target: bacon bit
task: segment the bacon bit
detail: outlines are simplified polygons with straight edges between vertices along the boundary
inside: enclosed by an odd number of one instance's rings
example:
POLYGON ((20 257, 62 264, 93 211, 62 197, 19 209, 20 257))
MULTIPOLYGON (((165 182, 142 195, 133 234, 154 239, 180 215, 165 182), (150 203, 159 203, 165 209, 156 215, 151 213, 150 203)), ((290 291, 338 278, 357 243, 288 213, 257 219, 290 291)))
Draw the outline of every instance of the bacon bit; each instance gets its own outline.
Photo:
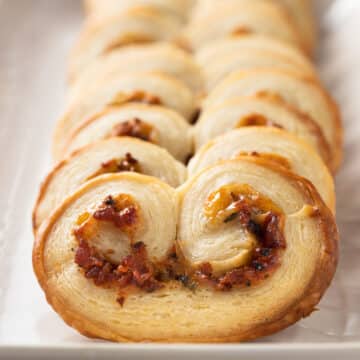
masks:
POLYGON ((125 301, 125 297, 123 296, 119 296, 116 300, 121 306, 122 308, 123 306, 125 301))
POLYGON ((285 248, 286 244, 284 236, 281 230, 280 221, 279 216, 275 215, 275 214, 270 212, 266 217, 263 225, 264 237, 263 244, 268 248, 285 248))
POLYGON ((125 158, 119 160, 113 159, 102 163, 101 166, 104 173, 115 172, 129 171, 132 172, 139 172, 139 161, 133 157, 131 153, 130 154, 129 152, 125 154, 125 158))
POLYGON ((114 285, 120 289, 122 289, 131 285, 149 292, 155 291, 163 286, 160 282, 155 279, 153 267, 148 259, 145 245, 141 242, 137 243, 132 246, 132 253, 123 259, 119 265, 112 264, 104 259, 94 248, 90 247, 86 241, 80 240, 75 256, 75 263, 79 265, 85 272, 85 277, 94 281, 95 285, 104 286, 114 285))
MULTIPOLYGON (((75 254, 75 262, 80 266, 86 270, 88 270, 92 268, 93 267, 100 267, 103 265, 103 261, 97 257, 95 253, 92 248, 90 248, 86 242, 82 240, 79 245, 75 254)), ((75 235, 76 237, 76 232, 75 235)))
POLYGON ((93 217, 96 220, 112 222, 115 226, 121 229, 125 227, 128 227, 135 224, 138 218, 137 214, 137 210, 135 205, 128 205, 124 207, 119 208, 116 202, 112 196, 108 196, 103 203, 102 207, 94 212, 93 217))
POLYGON ((127 171, 141 173, 141 168, 138 160, 133 157, 131 153, 126 153, 124 158, 120 159, 112 159, 102 163, 100 169, 86 179, 90 180, 100 175, 105 174, 122 172, 127 171))
POLYGON ((111 136, 128 136, 138 138, 145 141, 153 142, 153 128, 152 126, 137 118, 135 118, 128 121, 122 122, 114 126, 110 135, 111 136))

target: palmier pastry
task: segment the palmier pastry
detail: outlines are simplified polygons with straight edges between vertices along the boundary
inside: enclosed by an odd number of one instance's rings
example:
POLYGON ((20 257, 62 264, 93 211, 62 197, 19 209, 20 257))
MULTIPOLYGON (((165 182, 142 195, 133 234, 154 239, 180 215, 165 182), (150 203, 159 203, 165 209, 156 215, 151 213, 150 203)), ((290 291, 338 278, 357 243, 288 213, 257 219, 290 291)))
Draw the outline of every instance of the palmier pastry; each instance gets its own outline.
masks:
POLYGON ((301 76, 312 78, 317 78, 314 67, 308 59, 297 49, 274 39, 254 35, 218 41, 205 47, 197 53, 197 60, 203 69, 206 82, 207 89, 210 90, 222 79, 232 72, 239 70, 270 68, 290 71, 298 73, 301 76))
POLYGON ((270 0, 278 2, 284 6, 293 20, 298 29, 303 42, 309 54, 311 54, 314 52, 317 41, 317 30, 315 22, 315 18, 313 12, 313 7, 312 9, 313 1, 311 0, 270 0))
POLYGON ((196 93, 200 93, 203 88, 203 80, 201 74, 201 70, 190 55, 177 47, 166 43, 137 45, 120 48, 101 56, 90 64, 81 74, 72 86, 70 97, 74 98, 81 96, 84 92, 88 92, 97 87, 99 81, 102 83, 110 80, 123 74, 136 72, 140 73, 145 72, 155 72, 168 74, 184 82, 192 90, 196 93))
POLYGON ((187 17, 194 3, 194 0, 85 0, 84 3, 86 11, 90 16, 95 17, 105 17, 110 16, 114 14, 123 12, 128 10, 134 7, 143 6, 151 7, 162 10, 165 12, 168 12, 177 16, 185 20, 187 17))
POLYGON ((287 12, 296 28, 301 40, 302 45, 310 55, 313 52, 316 44, 317 33, 314 16, 312 10, 312 0, 198 0, 197 4, 192 15, 193 19, 196 20, 215 14, 221 7, 233 7, 234 10, 242 2, 271 2, 275 5, 280 5, 287 12))
POLYGON ((189 164, 189 177, 201 170, 222 160, 231 159, 244 155, 259 157, 275 163, 311 181, 317 189, 322 198, 331 211, 335 212, 335 200, 334 183, 331 175, 325 164, 312 148, 305 143, 284 130, 272 127, 244 127, 230 132, 209 142, 202 147, 191 160, 189 164))
POLYGON ((59 163, 50 173, 42 184, 33 215, 33 226, 35 231, 47 216, 69 195, 73 192, 85 182, 103 174, 129 171, 157 177, 175 188, 184 182, 186 177, 186 168, 181 163, 177 161, 165 150, 148 142, 137 139, 126 137, 115 137, 94 143, 75 152, 69 157, 59 163))
POLYGON ((190 121, 195 112, 198 105, 191 91, 180 81, 168 75, 151 73, 143 74, 125 74, 117 77, 112 80, 99 83, 97 89, 88 93, 83 94, 71 104, 65 114, 57 123, 54 136, 54 157, 59 158, 62 150, 63 142, 74 128, 97 113, 104 110, 108 106, 112 105, 120 106, 127 103, 140 103, 160 105, 174 109, 190 121))
POLYGON ((209 65, 210 61, 214 61, 215 57, 220 56, 228 56, 249 51, 263 51, 275 53, 284 58, 288 59, 289 62, 296 63, 298 67, 309 73, 311 73, 314 69, 313 65, 307 57, 295 46, 271 37, 257 34, 249 34, 249 35, 238 37, 232 37, 218 40, 204 46, 195 54, 196 59, 202 67, 209 65))
POLYGON ((203 145, 215 137, 236 128, 251 126, 266 126, 282 128, 290 132, 305 141, 315 149, 323 159, 326 164, 330 164, 331 155, 330 148, 319 125, 308 116, 301 113, 278 98, 269 96, 245 96, 241 97, 237 97, 224 101, 221 105, 210 108, 202 113, 195 127, 194 136, 196 149, 203 145))
POLYGON ((211 13, 203 17, 194 18, 188 25, 183 34, 185 40, 189 43, 191 48, 198 49, 203 46, 221 38, 234 37, 252 34, 258 34, 270 36, 288 43, 293 44, 301 48, 302 46, 300 37, 294 25, 290 20, 285 11, 279 6, 270 2, 252 1, 240 1, 235 3, 217 2, 212 2, 213 5, 211 13))
POLYGON ((331 168, 335 169, 339 166, 342 156, 342 129, 339 111, 336 105, 328 94, 317 81, 301 77, 294 73, 277 70, 266 70, 242 71, 232 73, 216 86, 206 99, 203 106, 207 109, 219 105, 225 101, 236 96, 246 96, 253 95, 274 97, 290 105, 317 123, 330 147, 332 158, 331 168))
POLYGON ((76 45, 71 54, 69 69, 69 77, 70 81, 75 79, 82 71, 89 64, 100 55, 110 51, 116 48, 135 43, 146 43, 156 41, 171 40, 178 31, 181 24, 176 17, 165 14, 154 9, 145 8, 133 8, 126 12, 103 19, 97 20, 91 18, 86 22, 76 45))
POLYGON ((33 262, 36 274, 49 302, 68 324, 74 327, 84 335, 116 341, 220 342, 246 340, 270 334, 284 328, 312 312, 333 277, 337 259, 337 232, 333 217, 311 183, 270 162, 246 157, 208 168, 191 179, 177 191, 153 177, 132 173, 102 175, 90 181, 65 200, 39 229, 33 252, 33 262))
POLYGON ((158 145, 166 149, 177 159, 184 162, 192 152, 192 138, 189 124, 177 113, 169 109, 159 106, 154 106, 135 104, 130 104, 119 107, 111 107, 95 115, 88 120, 82 123, 69 134, 60 157, 88 144, 109 137, 128 136, 138 138, 158 145))

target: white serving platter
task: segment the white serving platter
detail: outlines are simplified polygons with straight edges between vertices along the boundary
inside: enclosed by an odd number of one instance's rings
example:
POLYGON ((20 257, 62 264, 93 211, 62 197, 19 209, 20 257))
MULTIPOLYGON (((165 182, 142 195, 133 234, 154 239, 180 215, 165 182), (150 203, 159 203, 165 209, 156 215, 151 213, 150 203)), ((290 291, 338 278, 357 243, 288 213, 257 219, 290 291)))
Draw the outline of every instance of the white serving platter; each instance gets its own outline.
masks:
POLYGON ((337 180, 337 217, 341 235, 341 258, 335 280, 319 306, 319 311, 279 334, 247 344, 212 345, 190 345, 114 344, 86 339, 64 324, 47 304, 32 272, 31 255, 33 238, 31 228, 31 210, 41 180, 51 166, 50 155, 51 134, 56 118, 60 115, 64 105, 66 59, 82 21, 81 3, 76 0, 0 0, 0 234, 0 359, 20 358, 51 359, 61 358, 134 359, 206 359, 302 359, 360 359, 360 45, 360 0, 337 0, 327 7, 322 17, 322 32, 319 65, 324 81, 341 105, 344 120, 346 145, 344 163, 337 180))

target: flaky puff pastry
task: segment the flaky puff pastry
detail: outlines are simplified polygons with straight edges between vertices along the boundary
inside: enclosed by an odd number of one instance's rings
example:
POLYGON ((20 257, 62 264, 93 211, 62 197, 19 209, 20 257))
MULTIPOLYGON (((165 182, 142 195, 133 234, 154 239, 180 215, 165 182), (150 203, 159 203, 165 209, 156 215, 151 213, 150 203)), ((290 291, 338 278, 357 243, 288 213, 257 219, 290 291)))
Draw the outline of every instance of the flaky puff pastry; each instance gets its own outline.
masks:
POLYGON ((178 160, 184 162, 192 152, 193 148, 190 126, 183 117, 171 110, 160 106, 137 104, 129 104, 119 107, 110 107, 94 116, 82 123, 71 132, 64 143, 60 158, 84 146, 105 138, 117 136, 129 136, 141 139, 158 145, 164 148, 178 160))
POLYGON ((235 37, 250 34, 257 34, 266 35, 302 48, 301 40, 295 26, 291 21, 286 12, 279 6, 270 2, 262 1, 245 1, 240 1, 233 4, 228 4, 225 2, 217 2, 213 4, 211 13, 205 16, 192 19, 182 33, 185 42, 189 44, 190 48, 197 50, 206 45, 214 41, 224 38, 235 37))
POLYGON ((101 56, 92 62, 81 74, 72 85, 70 91, 70 98, 75 98, 80 96, 85 92, 89 92, 98 86, 98 82, 108 81, 125 73, 134 72, 140 73, 147 72, 155 72, 168 74, 182 81, 192 90, 196 93, 200 93, 204 87, 201 70, 194 60, 189 54, 177 47, 168 43, 153 43, 148 44, 129 46, 114 50, 101 56))
MULTIPOLYGON (((207 169, 191 179, 176 193, 169 187, 154 178, 136 174, 103 175, 89 182, 68 198, 62 204, 41 227, 34 246, 33 263, 36 274, 49 302, 64 320, 84 335, 113 341, 226 342, 249 340, 279 331, 312 312, 332 279, 337 261, 337 231, 333 217, 312 185, 308 182, 281 168, 260 160, 245 158, 222 163, 207 169), (135 240, 146 244, 149 256, 154 261, 161 260, 175 241, 176 227, 178 223, 177 254, 184 256, 187 270, 197 266, 198 261, 206 261, 224 269, 232 263, 228 258, 245 251, 242 243, 247 241, 247 233, 240 230, 241 224, 230 223, 220 232, 209 226, 204 216, 204 209, 210 195, 221 187, 234 184, 251 186, 260 195, 271 199, 282 214, 284 225, 283 233, 287 244, 281 255, 278 268, 268 277, 254 285, 222 291, 218 291, 204 285, 192 290, 185 287, 175 280, 164 282, 163 287, 152 292, 137 291, 127 294, 125 302, 121 306, 117 300, 118 294, 115 288, 97 286, 75 265, 73 249, 78 246, 72 231, 74 226, 83 212, 95 207, 110 195, 128 194, 134 198, 141 212, 141 236, 135 235, 135 240)), ((110 234, 99 239, 100 244, 109 244, 110 234)), ((120 237, 119 241, 126 245, 126 241, 120 237)), ((116 254, 121 255, 120 249, 116 254)))
POLYGON ((57 208, 66 197, 70 195, 85 182, 103 174, 130 171, 156 177, 173 187, 177 187, 185 181, 187 172, 185 166, 176 160, 164 149, 145 141, 128 137, 114 137, 93 143, 78 150, 62 161, 52 170, 42 183, 33 213, 33 227, 35 232, 43 221, 53 210, 57 208))
POLYGON ((94 60, 100 55, 110 51, 116 48, 136 43, 144 43, 156 41, 165 41, 173 39, 180 29, 181 23, 178 19, 170 14, 165 14, 154 9, 143 7, 138 7, 119 14, 113 14, 112 16, 100 19, 89 18, 85 23, 79 38, 71 53, 69 67, 69 80, 72 81, 94 60))
POLYGON ((341 162, 342 156, 342 127, 340 115, 338 108, 334 101, 317 80, 302 77, 295 73, 285 71, 266 69, 258 70, 238 71, 230 74, 214 88, 204 102, 203 107, 206 109, 220 105, 230 98, 253 95, 262 97, 267 96, 275 98, 288 104, 304 115, 310 117, 320 128, 330 148, 331 154, 331 163, 330 168, 337 169, 341 162))
POLYGON ((55 158, 61 157, 64 141, 73 130, 82 122, 102 111, 107 107, 113 105, 120 106, 127 103, 141 103, 161 105, 175 110, 190 121, 198 106, 197 101, 189 88, 180 81, 175 78, 168 75, 156 73, 138 74, 130 73, 120 75, 114 79, 98 83, 97 88, 92 91, 82 93, 68 105, 68 109, 65 113, 58 121, 55 128, 53 144, 53 154, 55 158))
POLYGON ((195 148, 198 149, 212 139, 234 129, 249 126, 263 126, 280 127, 295 135, 305 141, 315 149, 322 158, 326 164, 330 164, 331 171, 331 154, 330 148, 319 125, 308 116, 299 112, 296 108, 287 104, 279 98, 265 95, 263 96, 243 96, 231 98, 223 102, 221 105, 212 107, 202 113, 194 129, 195 148))
POLYGON ((188 168, 190 177, 203 169, 223 160, 233 159, 243 155, 247 155, 262 158, 282 166, 298 175, 307 179, 313 183, 324 201, 331 211, 335 213, 335 192, 333 179, 326 165, 315 151, 306 143, 284 130, 272 127, 245 127, 231 131, 207 143, 197 151, 195 155, 191 160, 188 168))
POLYGON ((220 81, 232 72, 239 70, 269 68, 291 71, 297 73, 301 76, 312 78, 317 78, 315 68, 308 58, 297 48, 281 41, 269 37, 257 35, 249 35, 240 37, 220 40, 203 47, 196 55, 196 59, 203 69, 206 83, 206 89, 209 91, 215 87, 220 81))
POLYGON ((190 11, 194 4, 195 0, 83 0, 84 4, 87 15, 94 17, 105 17, 113 15, 115 13, 120 13, 125 11, 134 7, 143 6, 151 7, 156 8, 175 15, 179 17, 184 20, 187 18, 190 11))
POLYGON ((302 45, 306 50, 308 54, 312 54, 315 48, 317 39, 317 32, 312 6, 312 0, 199 0, 193 12, 193 16, 194 20, 200 19, 216 13, 220 7, 232 7, 235 9, 242 2, 270 2, 276 5, 280 5, 285 10, 295 26, 300 37, 302 45))

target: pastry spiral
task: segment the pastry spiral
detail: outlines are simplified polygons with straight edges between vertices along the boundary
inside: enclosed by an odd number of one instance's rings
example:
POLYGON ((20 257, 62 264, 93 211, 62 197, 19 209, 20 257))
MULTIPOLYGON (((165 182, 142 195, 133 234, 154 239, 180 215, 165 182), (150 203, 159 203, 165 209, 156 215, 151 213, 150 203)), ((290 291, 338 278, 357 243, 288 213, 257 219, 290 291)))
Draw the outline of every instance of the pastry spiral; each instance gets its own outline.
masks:
POLYGON ((339 113, 336 105, 327 93, 317 81, 301 77, 294 73, 277 70, 265 70, 258 70, 240 71, 232 73, 216 86, 206 99, 203 106, 208 109, 217 105, 221 105, 224 101, 234 97, 247 96, 252 95, 273 97, 288 104, 310 118, 318 124, 330 148, 332 159, 331 167, 335 169, 339 166, 342 156, 342 127, 339 113))
POLYGON ((64 145, 60 158, 81 147, 105 138, 117 136, 129 136, 141 139, 158 145, 166 149, 177 159, 184 163, 192 152, 192 139, 189 125, 182 117, 172 110, 159 106, 151 105, 130 104, 119 107, 110 107, 82 123, 70 133, 64 145))
POLYGON ((74 100, 65 114, 58 122, 55 129, 53 154, 55 158, 60 158, 62 149, 63 142, 71 131, 83 121, 87 120, 110 105, 115 105, 119 106, 128 103, 140 103, 161 105, 177 111, 190 121, 196 110, 197 106, 197 102, 192 93, 182 82, 170 76, 159 73, 148 73, 146 74, 123 74, 111 80, 98 83, 97 88, 93 91, 83 93, 80 97, 74 100))
POLYGON ((257 35, 250 35, 242 37, 220 40, 203 47, 196 55, 196 59, 203 69, 207 90, 211 90, 224 78, 232 72, 239 70, 270 68, 294 72, 302 76, 312 78, 317 78, 314 67, 308 59, 296 48, 277 40, 268 37, 257 35))
POLYGON ((50 173, 43 182, 39 194, 34 210, 33 217, 33 225, 35 232, 49 214, 60 205, 65 198, 70 195, 85 182, 103 174, 128 171, 135 172, 156 177, 174 187, 178 186, 184 182, 186 178, 186 168, 172 157, 167 151, 153 144, 137 139, 126 137, 115 137, 93 143, 75 152, 69 157, 60 162, 50 173))
POLYGON ((181 23, 178 19, 170 14, 166 15, 153 8, 140 7, 130 9, 125 12, 101 19, 88 19, 83 29, 78 41, 73 50, 70 58, 69 77, 70 81, 74 80, 82 71, 88 65, 99 56, 116 48, 135 43, 146 43, 156 41, 164 41, 173 39, 179 30, 181 23))
POLYGON ((39 230, 33 253, 33 262, 36 274, 49 302, 67 323, 85 335, 118 341, 188 341, 197 342, 246 340, 273 333, 311 313, 329 284, 335 270, 337 255, 337 232, 332 215, 309 182, 282 168, 257 159, 244 158, 219 164, 201 172, 176 191, 155 178, 130 173, 103 175, 87 183, 64 201, 39 230))
POLYGON ((246 155, 263 158, 276 163, 311 181, 318 191, 327 206, 334 212, 335 210, 335 196, 333 179, 326 166, 319 156, 304 142, 298 139, 282 129, 262 127, 249 127, 231 131, 226 134, 211 141, 199 149, 189 163, 189 177, 201 170, 222 160, 235 158, 242 155, 246 155))
POLYGON ((182 50, 170 44, 162 43, 157 44, 149 44, 124 47, 105 54, 92 62, 81 74, 71 87, 70 98, 75 98, 96 88, 99 81, 102 83, 123 74, 137 72, 154 72, 168 74, 182 81, 192 90, 196 93, 200 93, 203 88, 203 81, 200 69, 191 56, 182 50))
POLYGON ((246 96, 242 97, 235 97, 225 101, 221 105, 210 108, 202 113, 194 129, 194 136, 196 149, 205 144, 210 140, 231 130, 248 126, 266 126, 282 128, 295 135, 305 141, 315 149, 323 159, 326 164, 331 164, 331 155, 330 148, 319 125, 309 117, 301 113, 276 97, 264 96, 246 96))
POLYGON ((227 37, 251 34, 260 34, 269 36, 297 46, 302 47, 301 40, 295 26, 281 7, 274 3, 263 1, 247 1, 249 0, 230 3, 217 1, 211 8, 211 12, 203 16, 198 16, 192 19, 185 30, 183 36, 193 49, 198 49, 207 44, 215 40, 227 37))
POLYGON ((312 54, 315 48, 317 40, 317 31, 314 16, 312 12, 311 0, 234 0, 198 0, 197 5, 193 13, 193 18, 198 19, 206 17, 219 11, 219 8, 226 7, 232 7, 234 10, 237 7, 241 7, 241 2, 248 2, 255 3, 256 1, 261 2, 270 2, 274 5, 282 6, 282 10, 285 10, 295 26, 303 47, 304 47, 309 54, 312 54))
POLYGON ((65 322, 86 336, 115 341, 193 342, 224 342, 245 341, 272 334, 311 314, 333 278, 338 260, 338 235, 335 219, 334 182, 330 172, 335 172, 341 161, 342 131, 340 116, 336 105, 324 89, 308 56, 315 48, 316 30, 309 0, 84 0, 88 17, 71 57, 69 100, 65 113, 56 125, 53 144, 53 156, 59 161, 42 184, 33 213, 34 246, 32 266, 49 303, 65 322))
POLYGON ((115 13, 120 13, 125 11, 134 7, 142 6, 146 6, 151 7, 165 11, 180 17, 181 19, 185 20, 187 17, 194 3, 194 0, 120 0, 84 0, 85 9, 89 15, 93 17, 97 17, 101 18, 113 15, 115 13))

